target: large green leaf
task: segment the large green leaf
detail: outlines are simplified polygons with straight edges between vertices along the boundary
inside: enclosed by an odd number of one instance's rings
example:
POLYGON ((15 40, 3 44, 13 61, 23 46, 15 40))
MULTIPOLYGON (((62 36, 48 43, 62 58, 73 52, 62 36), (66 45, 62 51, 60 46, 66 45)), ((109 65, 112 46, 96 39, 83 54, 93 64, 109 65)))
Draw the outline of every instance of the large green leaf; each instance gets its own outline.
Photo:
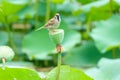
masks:
POLYGON ((59 4, 64 2, 66 0, 52 0, 50 1, 56 4, 59 4))
POLYGON ((119 20, 120 22, 120 17, 118 16, 112 16, 111 18, 105 21, 96 22, 95 24, 96 28, 94 29, 93 30, 90 35, 91 35, 94 40, 97 47, 100 51, 104 53, 105 52, 119 46, 120 44, 120 34, 119 36, 120 28, 120 24, 119 20))
POLYGON ((65 51, 70 51, 68 50, 72 49, 72 46, 73 48, 76 44, 81 42, 81 37, 79 33, 75 31, 71 30, 67 31, 69 32, 66 31, 65 33, 65 37, 63 43, 62 43, 65 51))
MULTIPOLYGON (((68 13, 78 10, 80 7, 78 3, 74 1, 69 0, 65 0, 63 4, 61 4, 57 5, 57 11, 62 11, 68 13), (66 10, 66 8, 67 8, 67 9, 66 10)), ((68 15, 68 14, 67 13, 67 15, 68 15)))
POLYGON ((77 13, 82 13, 82 12, 86 14, 88 19, 89 18, 91 18, 89 19, 93 21, 97 20, 108 19, 111 15, 112 12, 118 10, 119 6, 120 6, 118 1, 117 0, 113 0, 112 3, 112 11, 111 13, 110 2, 109 1, 111 0, 99 0, 94 2, 81 6, 81 9, 78 10, 73 13, 79 14, 77 13))
POLYGON ((98 0, 76 0, 79 2, 83 4, 86 4, 91 3, 98 0))
POLYGON ((105 5, 110 1, 108 0, 103 0, 105 1, 101 0, 98 0, 100 1, 96 1, 82 6, 82 10, 86 12, 89 12, 93 7, 98 8, 99 8, 105 5))
POLYGON ((0 20, 1 22, 5 22, 4 18, 6 17, 8 22, 12 22, 18 19, 18 15, 17 17, 15 14, 27 5, 30 1, 31 0, 2 0, 0 3, 0 15, 1 19, 0 20))
POLYGON ((6 16, 8 16, 17 12, 23 8, 28 2, 30 0, 22 0, 16 1, 18 0, 14 1, 16 0, 2 0, 1 4, 1 8, 6 16))
POLYGON ((117 3, 118 2, 112 1, 112 10, 111 12, 110 6, 110 2, 109 1, 111 0, 105 0, 107 1, 102 0, 101 0, 102 5, 101 3, 100 7, 99 4, 95 3, 93 3, 97 6, 92 6, 90 11, 87 13, 88 17, 91 17, 91 20, 98 20, 107 19, 111 16, 112 12, 117 10, 119 6, 119 4, 117 3), (102 1, 104 2, 103 4, 102 1), (105 4, 105 2, 106 2, 106 3, 105 4))
MULTIPOLYGON (((92 41, 88 41, 86 42, 85 42, 81 45, 75 48, 74 48, 67 53, 64 57, 63 60, 64 64, 66 64, 78 67, 88 67, 95 66, 99 60, 103 57, 106 57, 113 58, 112 55, 112 51, 110 51, 105 54, 101 54, 95 46, 94 42, 92 41)), ((120 50, 117 50, 116 52, 117 54, 118 52, 119 54, 120 50)), ((118 54, 117 55, 117 57, 120 57, 120 55, 118 54)))
POLYGON ((43 2, 39 2, 38 7, 38 14, 43 17, 44 15, 45 17, 46 11, 46 4, 43 2))
POLYGON ((0 79, 3 80, 41 80, 38 74, 36 74, 38 73, 34 71, 29 69, 23 68, 8 68, 6 67, 4 71, 1 67, 0 70, 1 74, 0 75, 0 79))
MULTIPOLYGON (((61 66, 60 70, 61 68, 60 73, 59 80, 94 80, 88 76, 81 71, 70 67, 68 66, 61 66)), ((53 69, 53 70, 48 73, 47 78, 46 80, 56 80, 56 75, 57 67, 53 69)))
MULTIPOLYGON (((48 31, 44 29, 45 30, 36 31, 38 32, 33 31, 33 32, 25 36, 23 42, 23 51, 29 55, 29 57, 32 57, 30 58, 34 57, 38 59, 44 59, 51 58, 47 56, 49 52, 50 53, 55 53, 55 44, 50 40, 49 36, 48 31)), ((81 38, 80 34, 75 31, 71 30, 69 30, 67 25, 63 22, 61 24, 61 28, 63 28, 65 32, 65 37, 62 44, 65 50, 66 51, 70 50, 70 49, 76 45, 76 44, 80 42, 81 38)))
POLYGON ((120 64, 120 59, 109 59, 103 58, 99 61, 98 66, 97 68, 91 68, 86 71, 87 74, 93 78, 95 79, 93 80, 119 80, 120 78, 120 68, 119 70, 120 66, 119 62, 120 64))
POLYGON ((53 51, 55 47, 55 46, 51 41, 49 38, 49 36, 47 30, 41 30, 36 32, 34 31, 24 37, 23 42, 23 51, 28 54, 29 57, 39 57, 40 56, 45 58, 47 56, 46 53, 50 53, 53 52, 53 51), (40 54, 42 55, 37 55, 40 54), (35 56, 36 55, 38 56, 35 56))
POLYGON ((36 12, 34 7, 32 3, 30 6, 30 4, 28 5, 18 12, 17 13, 17 17, 18 15, 19 19, 29 19, 33 18, 36 12))

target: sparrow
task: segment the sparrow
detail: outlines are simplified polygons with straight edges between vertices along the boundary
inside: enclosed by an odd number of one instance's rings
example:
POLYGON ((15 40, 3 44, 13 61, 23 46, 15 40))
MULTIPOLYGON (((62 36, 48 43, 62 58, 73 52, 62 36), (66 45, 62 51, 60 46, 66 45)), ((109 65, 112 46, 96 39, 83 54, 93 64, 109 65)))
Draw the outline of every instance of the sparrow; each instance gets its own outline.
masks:
POLYGON ((46 24, 34 31, 42 30, 41 29, 45 28, 49 30, 49 31, 53 31, 59 27, 61 21, 60 14, 58 13, 56 13, 54 17, 49 20, 46 24))

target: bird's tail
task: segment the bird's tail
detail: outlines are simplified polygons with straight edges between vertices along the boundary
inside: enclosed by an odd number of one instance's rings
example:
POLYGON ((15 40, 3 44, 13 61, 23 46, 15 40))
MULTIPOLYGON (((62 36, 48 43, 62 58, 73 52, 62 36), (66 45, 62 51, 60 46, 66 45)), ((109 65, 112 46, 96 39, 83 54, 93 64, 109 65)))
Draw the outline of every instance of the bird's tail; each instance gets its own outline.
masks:
POLYGON ((44 26, 41 27, 35 30, 36 31, 40 30, 44 28, 44 26))

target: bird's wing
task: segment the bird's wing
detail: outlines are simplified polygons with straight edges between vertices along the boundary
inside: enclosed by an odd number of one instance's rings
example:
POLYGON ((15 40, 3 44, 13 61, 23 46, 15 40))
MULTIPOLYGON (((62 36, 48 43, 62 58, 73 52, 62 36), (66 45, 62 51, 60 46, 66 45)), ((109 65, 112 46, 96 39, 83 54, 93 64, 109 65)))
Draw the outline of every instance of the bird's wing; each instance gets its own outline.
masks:
POLYGON ((54 18, 51 19, 43 26, 47 28, 48 26, 49 28, 49 26, 54 24, 55 20, 54 18))

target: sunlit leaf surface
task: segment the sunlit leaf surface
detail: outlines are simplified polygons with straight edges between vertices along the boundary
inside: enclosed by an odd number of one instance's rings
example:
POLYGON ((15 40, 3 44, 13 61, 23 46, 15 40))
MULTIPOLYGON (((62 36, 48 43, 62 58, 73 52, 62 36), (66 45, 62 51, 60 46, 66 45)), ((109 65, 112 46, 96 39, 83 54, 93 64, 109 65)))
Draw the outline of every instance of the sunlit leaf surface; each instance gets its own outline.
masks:
POLYGON ((85 72, 95 80, 119 80, 120 78, 120 70, 119 69, 120 65, 119 62, 120 64, 120 59, 109 59, 103 58, 99 61, 97 69, 96 67, 94 68, 89 69, 85 72))
POLYGON ((111 18, 105 21, 96 22, 95 24, 96 28, 94 29, 93 30, 90 35, 91 35, 94 40, 97 47, 100 51, 104 53, 105 52, 119 46, 120 44, 120 35, 118 34, 120 31, 120 24, 119 20, 120 22, 120 17, 118 16, 112 16, 111 18))
POLYGON ((4 71, 1 67, 0 70, 0 72, 3 74, 0 74, 0 79, 5 80, 41 80, 38 74, 36 74, 38 73, 34 71, 29 69, 23 68, 5 68, 5 69, 4 71))
MULTIPOLYGON (((72 68, 68 66, 61 66, 60 77, 59 75, 59 80, 94 80, 85 74, 83 74, 85 73, 81 71, 74 68, 72 68)), ((47 78, 46 80, 56 80, 56 75, 57 67, 55 68, 48 73, 47 78)))

